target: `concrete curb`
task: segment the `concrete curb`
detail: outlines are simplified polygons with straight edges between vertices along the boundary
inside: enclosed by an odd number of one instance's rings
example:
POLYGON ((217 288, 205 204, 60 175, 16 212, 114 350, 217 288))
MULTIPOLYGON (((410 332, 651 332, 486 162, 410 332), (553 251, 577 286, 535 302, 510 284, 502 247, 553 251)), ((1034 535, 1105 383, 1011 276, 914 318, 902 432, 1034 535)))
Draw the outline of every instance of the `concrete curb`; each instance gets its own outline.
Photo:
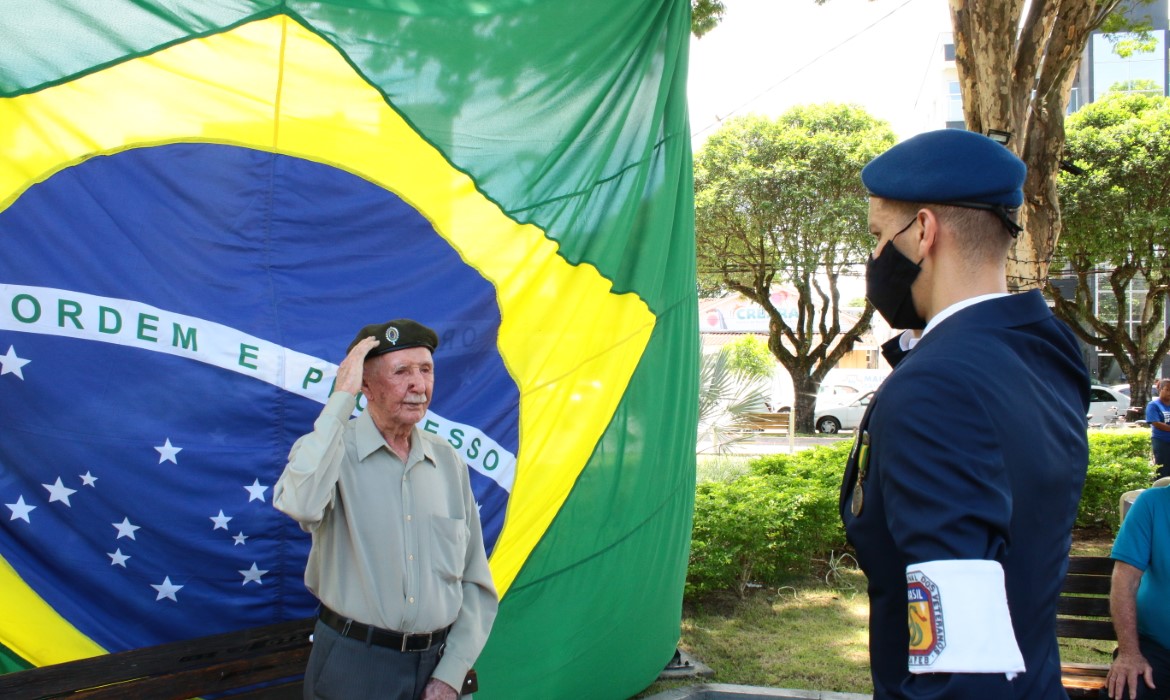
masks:
POLYGON ((649 697, 644 700, 758 700, 768 699, 799 700, 873 700, 871 695, 810 690, 769 688, 752 686, 721 684, 704 684, 661 692, 649 697))

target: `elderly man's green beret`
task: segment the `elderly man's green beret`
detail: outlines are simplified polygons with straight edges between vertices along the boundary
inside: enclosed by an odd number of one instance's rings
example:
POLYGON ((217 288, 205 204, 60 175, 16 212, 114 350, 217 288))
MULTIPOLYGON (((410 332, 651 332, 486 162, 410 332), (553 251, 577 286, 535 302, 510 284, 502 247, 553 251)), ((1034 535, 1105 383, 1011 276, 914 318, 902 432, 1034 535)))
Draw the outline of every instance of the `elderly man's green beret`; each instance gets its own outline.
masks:
POLYGON ((347 353, 351 350, 363 339, 371 336, 377 338, 378 344, 366 354, 367 358, 411 347, 426 347, 433 353, 440 343, 437 334, 430 328, 410 319, 396 319, 382 323, 367 325, 360 330, 347 349, 347 353))

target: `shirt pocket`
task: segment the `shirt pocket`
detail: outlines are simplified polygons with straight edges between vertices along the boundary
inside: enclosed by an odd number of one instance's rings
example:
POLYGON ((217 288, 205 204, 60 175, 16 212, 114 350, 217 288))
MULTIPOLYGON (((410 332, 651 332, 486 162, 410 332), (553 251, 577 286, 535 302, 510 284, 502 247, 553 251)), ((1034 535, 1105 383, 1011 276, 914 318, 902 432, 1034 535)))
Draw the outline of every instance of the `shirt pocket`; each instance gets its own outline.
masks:
POLYGON ((432 542, 431 561, 435 573, 446 580, 457 581, 462 579, 467 546, 469 539, 469 531, 465 520, 446 517, 432 514, 431 520, 432 542))

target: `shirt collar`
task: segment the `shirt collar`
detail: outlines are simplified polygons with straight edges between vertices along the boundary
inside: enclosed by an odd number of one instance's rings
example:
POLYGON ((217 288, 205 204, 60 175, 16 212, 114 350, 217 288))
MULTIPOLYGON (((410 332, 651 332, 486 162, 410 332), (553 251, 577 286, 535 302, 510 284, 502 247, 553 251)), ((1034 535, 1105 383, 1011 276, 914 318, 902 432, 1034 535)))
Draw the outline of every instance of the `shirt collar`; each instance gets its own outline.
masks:
POLYGON ((993 293, 981 295, 965 299, 948 306, 933 317, 923 330, 922 338, 943 321, 958 312, 962 310, 978 303, 1010 295, 1006 293, 993 293))
MULTIPOLYGON (((380 448, 384 448, 389 454, 393 454, 367 410, 363 411, 355 420, 355 446, 358 459, 363 461, 380 448)), ((411 448, 406 464, 408 466, 424 459, 434 465, 436 462, 432 447, 429 442, 422 439, 419 430, 416 425, 412 430, 411 439, 411 448)))

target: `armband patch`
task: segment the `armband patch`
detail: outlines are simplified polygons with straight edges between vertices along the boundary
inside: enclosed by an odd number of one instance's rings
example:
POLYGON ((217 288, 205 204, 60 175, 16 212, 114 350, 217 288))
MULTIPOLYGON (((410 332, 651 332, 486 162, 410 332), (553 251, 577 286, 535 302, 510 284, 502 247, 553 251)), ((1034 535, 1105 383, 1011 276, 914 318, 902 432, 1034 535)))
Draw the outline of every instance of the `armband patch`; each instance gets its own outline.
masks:
POLYGON ((920 571, 907 572, 908 623, 909 631, 909 667, 912 671, 915 666, 930 666, 945 648, 946 640, 942 606, 937 585, 920 571))
POLYGON ((910 673, 1003 673, 1010 679, 1026 669, 1014 633, 1006 593, 1003 569, 999 562, 988 560, 940 560, 909 565, 906 570, 909 638, 908 669, 910 673))

